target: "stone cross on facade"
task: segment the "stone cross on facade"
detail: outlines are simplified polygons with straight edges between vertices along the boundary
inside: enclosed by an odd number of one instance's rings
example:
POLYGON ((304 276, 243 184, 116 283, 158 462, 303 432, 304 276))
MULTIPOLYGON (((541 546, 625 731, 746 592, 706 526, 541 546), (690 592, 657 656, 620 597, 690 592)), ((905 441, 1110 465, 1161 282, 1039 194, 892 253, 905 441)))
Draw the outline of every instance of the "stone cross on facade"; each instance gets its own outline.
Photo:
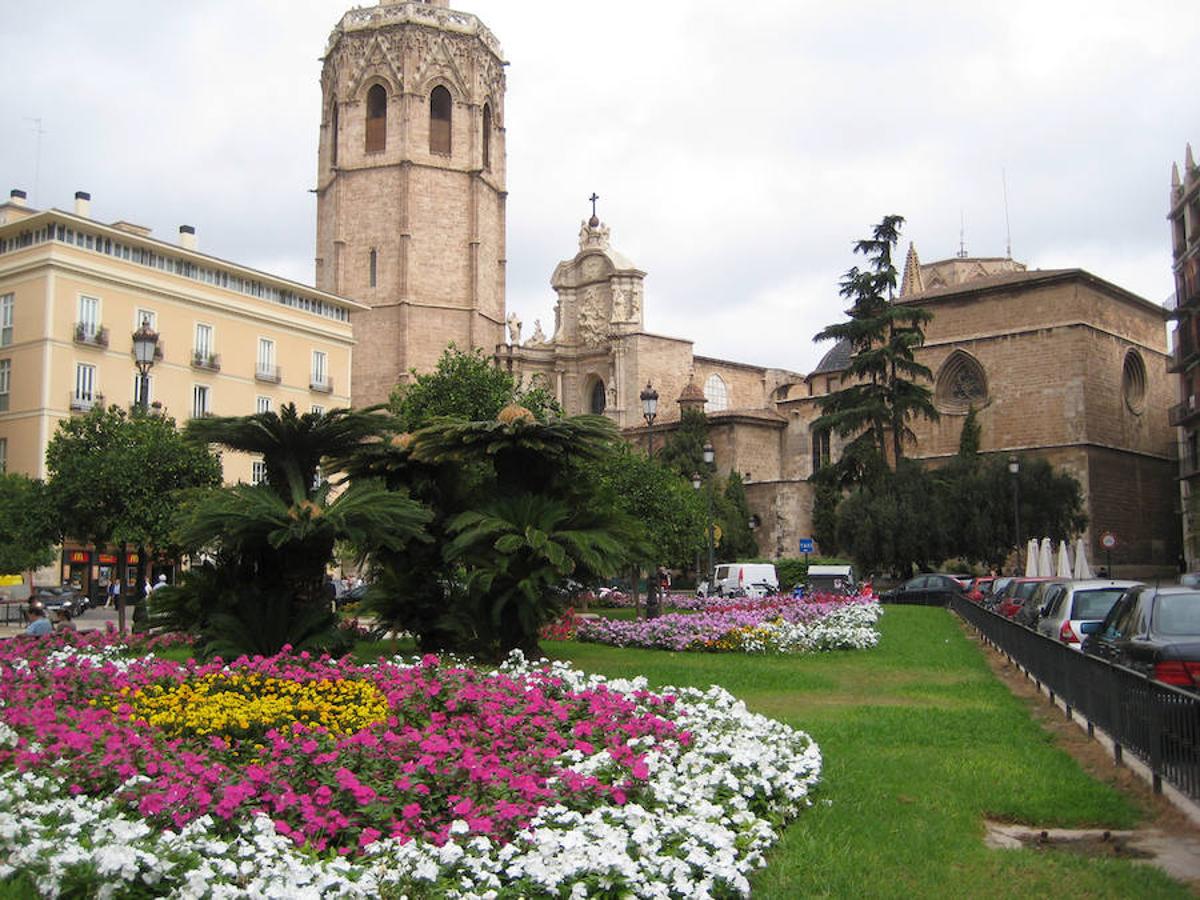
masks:
POLYGON ((596 201, 600 198, 594 191, 591 196, 588 198, 592 205, 592 217, 595 218, 596 216, 596 201))

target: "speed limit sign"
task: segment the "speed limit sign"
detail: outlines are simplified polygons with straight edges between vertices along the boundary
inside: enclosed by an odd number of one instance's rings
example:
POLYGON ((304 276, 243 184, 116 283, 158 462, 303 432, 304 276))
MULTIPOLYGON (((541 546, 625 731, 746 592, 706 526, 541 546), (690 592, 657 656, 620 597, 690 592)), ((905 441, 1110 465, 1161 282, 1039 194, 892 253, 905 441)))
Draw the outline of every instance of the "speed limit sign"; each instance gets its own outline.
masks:
POLYGON ((1103 548, 1110 551, 1116 547, 1118 543, 1116 536, 1111 531, 1105 531, 1100 537, 1100 543, 1103 548))

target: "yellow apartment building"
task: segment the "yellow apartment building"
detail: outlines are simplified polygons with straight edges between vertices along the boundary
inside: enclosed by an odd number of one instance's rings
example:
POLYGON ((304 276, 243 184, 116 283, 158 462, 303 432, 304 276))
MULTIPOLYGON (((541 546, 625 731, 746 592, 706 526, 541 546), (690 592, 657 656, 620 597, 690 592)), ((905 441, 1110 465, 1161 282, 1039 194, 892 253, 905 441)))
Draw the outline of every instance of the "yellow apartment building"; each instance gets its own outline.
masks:
MULTIPOLYGON (((349 406, 353 340, 349 314, 362 304, 197 251, 193 228, 181 225, 178 244, 155 239, 148 229, 126 222, 106 224, 90 219, 90 195, 77 193, 73 212, 31 209, 16 189, 0 208, 0 469, 45 479, 45 449, 61 420, 100 403, 130 406, 139 401, 139 382, 132 352, 132 333, 145 321, 159 334, 158 351, 149 375, 148 402, 181 423, 194 416, 252 414, 293 402, 301 412, 349 406)), ((262 464, 249 456, 225 452, 223 458, 225 481, 257 481, 262 464)))

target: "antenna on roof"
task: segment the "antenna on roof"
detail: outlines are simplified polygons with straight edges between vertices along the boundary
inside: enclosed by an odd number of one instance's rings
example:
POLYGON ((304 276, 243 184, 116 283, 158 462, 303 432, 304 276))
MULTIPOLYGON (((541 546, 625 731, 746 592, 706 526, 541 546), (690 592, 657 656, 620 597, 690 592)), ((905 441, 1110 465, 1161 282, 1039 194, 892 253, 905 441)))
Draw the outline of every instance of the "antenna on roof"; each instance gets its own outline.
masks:
POLYGON ((962 209, 960 207, 960 247, 957 255, 959 259, 964 259, 968 256, 965 245, 965 217, 962 209))
POLYGON ((45 132, 42 127, 43 121, 41 117, 25 117, 26 121, 33 123, 33 130, 36 136, 35 153, 35 168, 33 190, 33 195, 36 202, 40 202, 40 197, 38 192, 40 176, 41 139, 45 132))
POLYGON ((1011 237, 1011 230, 1009 216, 1009 211, 1007 194, 1006 171, 1002 166, 1002 179, 1003 197, 1006 227, 1006 258, 1012 260, 1011 237))

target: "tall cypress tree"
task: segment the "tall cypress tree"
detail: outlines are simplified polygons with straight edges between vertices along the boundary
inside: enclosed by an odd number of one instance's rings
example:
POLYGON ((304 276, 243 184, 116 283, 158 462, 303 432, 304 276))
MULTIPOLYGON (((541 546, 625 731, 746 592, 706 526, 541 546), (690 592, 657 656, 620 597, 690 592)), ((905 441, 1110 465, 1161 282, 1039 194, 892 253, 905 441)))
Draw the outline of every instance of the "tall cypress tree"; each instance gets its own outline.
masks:
POLYGON ((866 433, 881 456, 886 456, 890 439, 893 466, 903 457, 903 445, 916 437, 907 423, 919 416, 935 422, 938 418, 930 387, 919 382, 932 380, 932 372, 914 359, 914 350, 924 342, 923 325, 932 319, 931 312, 895 302, 897 271, 893 263, 893 249, 898 240, 903 217, 889 214, 873 230, 871 238, 855 242, 854 251, 868 258, 866 270, 853 266, 841 279, 840 294, 851 301, 847 321, 832 324, 816 335, 815 340, 848 340, 853 352, 842 389, 817 399, 823 414, 813 423, 814 429, 829 428, 845 438, 866 433))

